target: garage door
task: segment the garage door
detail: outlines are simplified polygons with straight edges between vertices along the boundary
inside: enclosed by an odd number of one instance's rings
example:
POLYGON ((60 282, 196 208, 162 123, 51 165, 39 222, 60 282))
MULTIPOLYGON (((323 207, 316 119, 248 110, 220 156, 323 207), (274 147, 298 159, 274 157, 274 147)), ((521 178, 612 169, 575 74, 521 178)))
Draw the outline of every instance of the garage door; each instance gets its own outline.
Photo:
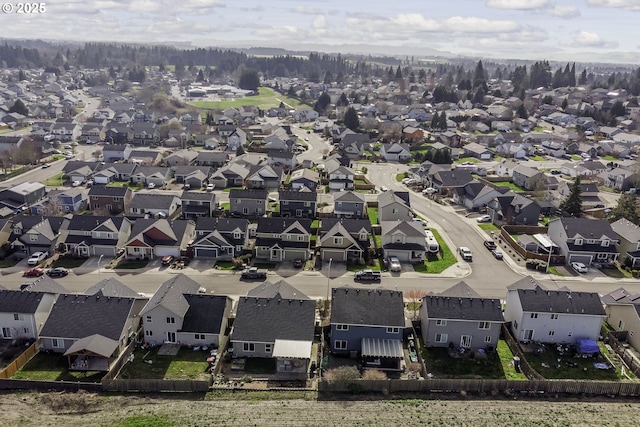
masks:
POLYGON ((194 248, 195 259, 196 258, 216 258, 218 257, 218 253, 217 249, 216 249, 194 248))
POLYGON ((342 262, 346 261, 344 251, 330 250, 323 250, 322 253, 322 259, 326 261, 330 260, 328 259, 334 259, 332 260, 342 262))
POLYGON ((592 261, 592 257, 587 255, 570 255, 569 259, 569 263, 575 262, 579 262, 583 263, 588 266, 589 265, 590 265, 592 261))
POLYGON ((400 261, 404 261, 408 262, 409 260, 410 253, 406 251, 385 250, 385 257, 394 256, 396 256, 400 261))
POLYGON ((170 255, 177 257, 180 255, 179 250, 175 248, 156 248, 155 251, 155 256, 160 257, 162 257, 170 255))
POLYGON ((284 260, 291 261, 295 260, 296 259, 302 259, 307 260, 308 258, 308 252, 305 250, 287 250, 285 253, 284 260))

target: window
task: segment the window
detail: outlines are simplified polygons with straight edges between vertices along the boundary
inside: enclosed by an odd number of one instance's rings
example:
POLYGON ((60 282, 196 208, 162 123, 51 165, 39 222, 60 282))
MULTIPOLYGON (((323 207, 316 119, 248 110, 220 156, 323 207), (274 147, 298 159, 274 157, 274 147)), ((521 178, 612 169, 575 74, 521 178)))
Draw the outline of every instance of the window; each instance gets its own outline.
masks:
POLYGON ((30 329, 28 328, 23 328, 23 333, 28 334, 30 333, 30 329))
POLYGON ((233 237, 235 239, 240 239, 241 237, 241 233, 239 232, 234 232, 233 237))
POLYGON ((151 316, 147 315, 146 318, 146 323, 151 323, 152 321, 152 320, 151 316))
POLYGON ((282 205, 288 205, 289 204, 288 201, 284 200, 282 201, 282 205))
POLYGON ((166 323, 169 324, 174 324, 175 322, 175 318, 173 317, 167 317, 166 319, 166 323))
POLYGON ((311 205, 311 203, 309 202, 304 202, 304 207, 310 207, 311 205))
POLYGON ((111 204, 107 204, 106 203, 105 208, 109 211, 113 210, 113 206, 111 204))
POLYGON ((448 340, 448 334, 444 334, 438 333, 435 336, 435 342, 440 343, 446 343, 448 340))
POLYGON ((38 239, 38 235, 36 234, 30 234, 29 237, 30 241, 33 242, 37 241, 38 239))
POLYGON ((62 339, 54 339, 56 338, 52 339, 52 347, 57 348, 63 348, 64 346, 64 340, 62 339))
POLYGON ((437 319, 436 322, 436 326, 446 326, 447 324, 447 320, 445 319, 437 319))
POLYGON ((392 333, 396 334, 399 333, 399 328, 397 327, 387 327, 386 330, 387 333, 392 333))
POLYGON ((618 329, 620 330, 624 330, 625 325, 623 320, 620 320, 618 324, 618 329))
POLYGON ((268 344, 265 344, 265 352, 267 353, 271 353, 272 351, 272 346, 274 346, 270 343, 266 343, 268 344))
POLYGON ((298 237, 298 241, 305 241, 305 236, 303 235, 299 235, 298 237))
POLYGON ((517 321, 514 321, 513 323, 514 329, 517 329, 518 328, 518 324, 517 321))
POLYGON ((25 321, 24 314, 20 313, 14 313, 14 320, 19 321, 25 321))
POLYGON ((577 238, 576 240, 575 238, 574 244, 579 246, 583 244, 583 239, 581 238, 577 238))
POLYGON ((606 239, 603 239, 601 245, 603 247, 608 247, 610 244, 610 240, 606 239))
POLYGON ((150 330, 145 330, 145 335, 150 337, 153 336, 153 332, 150 330))
POLYGON ((599 253, 598 252, 597 257, 600 261, 602 259, 606 259, 608 258, 608 254, 606 253, 599 253))
POLYGON ((338 350, 346 350, 347 348, 347 343, 349 343, 345 340, 336 340, 335 343, 335 349, 338 350))
POLYGON ((478 328, 481 329, 490 329, 491 325, 491 323, 486 321, 481 321, 480 323, 479 321, 478 328))
POLYGON ((367 233, 361 233, 359 236, 359 240, 361 241, 365 241, 369 239, 368 238, 367 233))
POLYGON ((246 352, 255 352, 255 345, 254 343, 250 343, 247 342, 243 343, 243 351, 246 352))
POLYGON ((550 336, 554 336, 555 335, 555 331, 549 331, 548 335, 550 336))
POLYGON ((205 334, 196 334, 195 333, 194 338, 197 340, 205 340, 205 334))
POLYGON ((488 335, 484 337, 484 341, 485 343, 489 343, 492 342, 492 337, 489 335, 488 335))
POLYGON ((558 314, 551 314, 551 319, 553 320, 557 320, 558 318, 558 314))
POLYGON ((121 197, 114 197, 111 199, 115 202, 119 202, 123 200, 123 198, 121 197))
POLYGON ((338 324, 337 326, 336 324, 336 330, 347 331, 349 330, 349 325, 342 324, 338 324))
POLYGON ((2 336, 5 338, 12 338, 11 331, 11 329, 7 327, 3 327, 2 330, 2 336))
POLYGON ((341 237, 334 237, 333 241, 334 245, 342 245, 343 243, 343 238, 341 237))
POLYGON ((586 243, 589 244, 595 244, 596 242, 596 240, 594 239, 586 239, 586 243))
POLYGON ((539 318, 538 317, 538 313, 531 313, 530 316, 530 318, 535 319, 539 318))

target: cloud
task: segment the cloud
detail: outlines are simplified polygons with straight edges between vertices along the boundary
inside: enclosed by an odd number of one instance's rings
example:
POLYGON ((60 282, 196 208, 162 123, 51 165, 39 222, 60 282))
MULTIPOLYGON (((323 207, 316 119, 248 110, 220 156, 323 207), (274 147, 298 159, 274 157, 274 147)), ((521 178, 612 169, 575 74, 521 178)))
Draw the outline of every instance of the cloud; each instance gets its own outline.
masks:
POLYGON ((640 11, 640 0, 587 0, 587 4, 591 6, 612 8, 616 8, 635 11, 640 11))
POLYGON ((318 16, 314 19, 312 24, 314 29, 326 29, 327 27, 327 21, 325 16, 321 15, 319 16, 318 16))
POLYGON ((297 38, 302 39, 303 30, 297 27, 289 25, 273 27, 262 27, 255 30, 254 32, 257 36, 264 37, 268 39, 290 40, 293 38, 297 38))
POLYGON ((307 6, 298 6, 293 9, 293 11, 300 14, 311 15, 317 15, 321 13, 321 11, 313 7, 307 6))
POLYGON ((572 18, 577 17, 581 15, 580 11, 577 7, 569 6, 563 6, 553 5, 548 9, 544 12, 552 16, 564 18, 572 18))
POLYGON ((488 7, 497 9, 518 10, 532 10, 546 8, 549 4, 549 0, 488 0, 486 4, 488 7))
POLYGON ((563 42, 563 45, 573 47, 607 48, 618 48, 618 43, 614 41, 608 41, 603 39, 596 33, 585 31, 578 31, 572 39, 567 41, 563 42))

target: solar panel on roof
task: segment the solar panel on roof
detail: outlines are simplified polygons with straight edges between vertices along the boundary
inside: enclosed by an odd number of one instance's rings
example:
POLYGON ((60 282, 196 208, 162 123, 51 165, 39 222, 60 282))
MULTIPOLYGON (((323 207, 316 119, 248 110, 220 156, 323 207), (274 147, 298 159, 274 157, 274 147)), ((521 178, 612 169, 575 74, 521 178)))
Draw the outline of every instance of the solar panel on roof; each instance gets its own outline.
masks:
POLYGON ((615 291, 609 295, 616 301, 618 301, 622 299, 627 295, 625 291, 622 289, 618 289, 620 290, 615 291))
POLYGON ((640 293, 635 293, 637 294, 634 294, 630 296, 629 295, 629 299, 632 301, 635 301, 639 299, 640 299, 640 293))

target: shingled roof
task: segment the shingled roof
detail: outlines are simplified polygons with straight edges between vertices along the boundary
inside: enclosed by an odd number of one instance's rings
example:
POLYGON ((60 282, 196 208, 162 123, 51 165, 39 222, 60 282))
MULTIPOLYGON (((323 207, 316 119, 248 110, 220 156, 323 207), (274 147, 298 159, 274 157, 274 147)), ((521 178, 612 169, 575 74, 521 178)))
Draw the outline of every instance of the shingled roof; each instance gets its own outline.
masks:
POLYGON ((371 326, 405 327, 403 292, 380 288, 376 289, 357 289, 346 286, 333 289, 331 308, 331 324, 341 324, 371 326))

